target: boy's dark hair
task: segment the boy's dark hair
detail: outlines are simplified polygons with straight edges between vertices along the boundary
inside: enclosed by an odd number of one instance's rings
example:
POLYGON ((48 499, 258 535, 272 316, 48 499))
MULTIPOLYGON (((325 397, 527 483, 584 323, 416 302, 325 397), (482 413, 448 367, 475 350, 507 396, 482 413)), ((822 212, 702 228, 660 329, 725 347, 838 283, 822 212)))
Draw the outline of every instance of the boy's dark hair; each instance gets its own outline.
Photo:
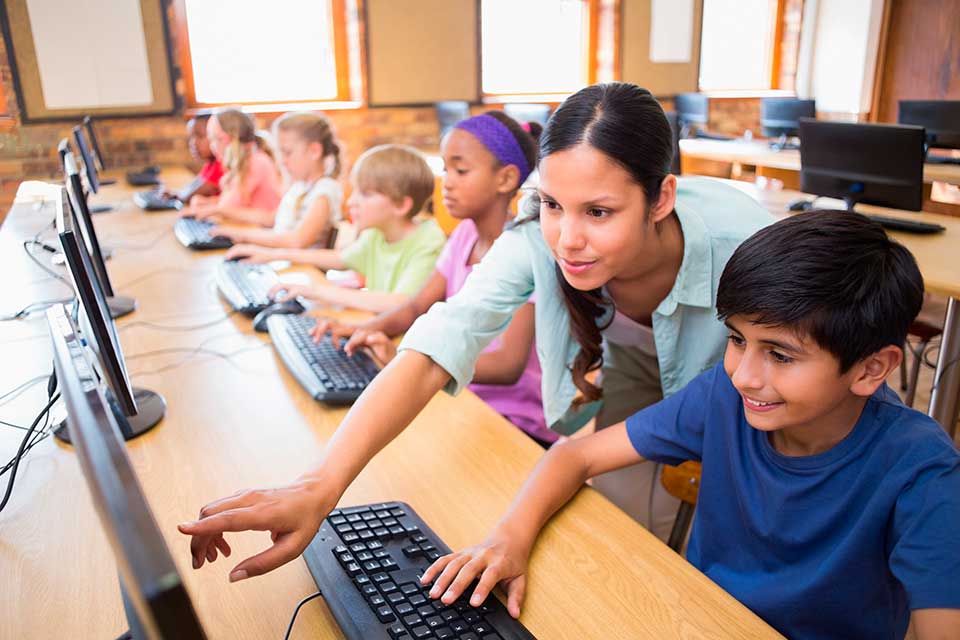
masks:
POLYGON ((903 346, 909 326, 920 310, 923 297, 923 281, 914 257, 905 247, 889 239, 881 226, 863 215, 845 211, 821 210, 789 217, 759 231, 745 241, 731 256, 720 279, 717 298, 718 316, 722 321, 734 315, 752 316, 753 321, 763 325, 789 327, 812 337, 817 344, 838 358, 841 373, 848 371, 855 363, 888 345, 903 346))

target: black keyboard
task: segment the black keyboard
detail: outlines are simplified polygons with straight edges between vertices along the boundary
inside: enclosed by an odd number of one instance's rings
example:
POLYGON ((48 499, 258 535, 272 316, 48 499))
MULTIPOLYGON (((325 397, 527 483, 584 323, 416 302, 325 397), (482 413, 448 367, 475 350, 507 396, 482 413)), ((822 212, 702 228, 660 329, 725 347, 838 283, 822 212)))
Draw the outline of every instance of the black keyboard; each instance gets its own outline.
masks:
POLYGON ((139 192, 133 195, 134 203, 141 208, 149 211, 178 210, 183 207, 183 203, 179 200, 175 198, 167 198, 163 196, 162 192, 154 190, 139 192))
POLYGON ((928 155, 925 159, 925 163, 932 164, 937 164, 960 165, 960 157, 943 156, 935 155, 928 155))
POLYGON ((316 344, 308 332, 316 324, 313 318, 303 315, 273 315, 268 318, 267 325, 273 344, 284 363, 292 374, 314 399, 331 404, 348 404, 353 402, 379 372, 379 368, 367 353, 358 351, 349 357, 342 349, 345 340, 341 340, 341 348, 335 348, 329 336, 316 344))
POLYGON ((878 215, 868 215, 867 217, 880 224, 887 229, 919 234, 929 234, 944 232, 946 228, 938 224, 878 215))
POLYGON ((197 220, 193 218, 179 218, 174 225, 174 231, 177 238, 185 247, 195 250, 223 249, 231 247, 232 243, 228 238, 220 236, 213 237, 209 233, 214 224, 209 222, 197 220))
POLYGON ((276 273, 269 265, 245 263, 230 261, 224 261, 217 268, 216 277, 217 289, 232 308, 250 317, 254 316, 272 303, 268 295, 269 290, 280 281, 276 273))
POLYGON ((450 606, 428 597, 429 586, 422 586, 418 580, 427 566, 450 550, 409 505, 398 501, 333 510, 323 522, 317 534, 303 554, 308 567, 330 610, 348 640, 419 640, 423 639, 498 640, 533 640, 534 636, 507 612, 503 604, 492 595, 477 608, 467 603, 475 585, 450 606))

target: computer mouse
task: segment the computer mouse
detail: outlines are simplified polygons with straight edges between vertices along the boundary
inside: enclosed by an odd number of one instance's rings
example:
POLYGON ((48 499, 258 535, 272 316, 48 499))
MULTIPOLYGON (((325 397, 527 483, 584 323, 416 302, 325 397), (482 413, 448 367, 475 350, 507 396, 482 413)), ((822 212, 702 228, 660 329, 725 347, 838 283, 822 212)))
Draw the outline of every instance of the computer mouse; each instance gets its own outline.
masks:
POLYGON ((789 211, 806 211, 811 209, 813 203, 809 200, 799 199, 793 201, 789 203, 788 208, 789 211))
POLYGON ((269 317, 275 314, 299 314, 305 311, 305 307, 295 299, 273 303, 258 313, 253 320, 253 327, 258 332, 265 332, 268 330, 267 325, 267 321, 269 317))

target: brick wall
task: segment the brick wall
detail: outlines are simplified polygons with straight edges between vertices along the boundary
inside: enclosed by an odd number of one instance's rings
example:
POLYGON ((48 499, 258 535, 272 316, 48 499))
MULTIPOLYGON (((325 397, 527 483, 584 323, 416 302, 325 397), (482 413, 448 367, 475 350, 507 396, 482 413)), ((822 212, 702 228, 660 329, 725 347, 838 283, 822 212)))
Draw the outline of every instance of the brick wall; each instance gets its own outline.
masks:
MULTIPOLYGON (((59 139, 69 136, 74 122, 22 125, 17 104, 4 42, 0 38, 0 83, 11 119, 0 123, 0 220, 8 209, 20 180, 55 178, 61 175, 56 152, 59 139)), ((182 111, 172 116, 98 119, 96 124, 106 158, 112 168, 131 168, 154 164, 171 166, 189 164, 191 160, 186 144, 185 127, 187 117, 182 111)), ((433 108, 427 107, 362 109, 333 111, 327 113, 338 133, 345 155, 345 166, 366 149, 375 145, 390 142, 409 144, 425 150, 434 150, 439 146, 438 127, 433 108)), ((257 116, 258 126, 266 129, 277 115, 257 116)), ((182 90, 177 86, 178 94, 182 96, 182 90)))

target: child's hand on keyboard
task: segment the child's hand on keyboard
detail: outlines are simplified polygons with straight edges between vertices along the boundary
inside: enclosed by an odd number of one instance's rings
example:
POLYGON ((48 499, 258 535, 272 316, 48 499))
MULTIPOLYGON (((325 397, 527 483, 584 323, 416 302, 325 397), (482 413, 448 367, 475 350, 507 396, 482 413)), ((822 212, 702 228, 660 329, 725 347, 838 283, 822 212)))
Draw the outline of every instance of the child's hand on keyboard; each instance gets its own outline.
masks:
POLYGON ((397 356, 397 349, 394 343, 385 333, 378 331, 371 331, 364 329, 357 329, 344 346, 344 350, 348 355, 352 355, 356 351, 363 348, 367 348, 378 361, 381 366, 385 366, 397 356))
POLYGON ((357 325, 348 323, 332 318, 321 317, 317 318, 315 326, 310 329, 309 332, 315 343, 320 343, 329 332, 334 345, 338 347, 340 339, 345 338, 350 338, 359 327, 357 325))
POLYGON ((180 217, 192 217, 198 220, 208 220, 218 215, 218 208, 217 203, 213 202, 209 203, 192 203, 180 211, 180 217))
POLYGON ((267 263, 274 259, 275 254, 270 249, 248 244, 235 244, 224 255, 224 260, 241 260, 245 262, 256 263, 267 263))
POLYGON ((272 286, 268 292, 268 298, 277 302, 284 302, 301 296, 305 298, 315 298, 315 287, 282 282, 272 286))
POLYGON ((436 580, 429 594, 431 598, 439 597, 444 604, 452 604, 479 576, 479 580, 470 599, 470 605, 475 606, 482 604, 496 585, 501 582, 507 595, 507 609, 511 616, 518 619, 526 588, 526 575, 531 547, 520 542, 517 537, 499 528, 494 530, 486 540, 477 545, 439 558, 426 571, 420 580, 424 585, 436 580))
POLYGON ((236 244, 245 242, 246 240, 247 230, 243 228, 232 225, 216 225, 210 229, 210 235, 213 237, 224 237, 229 239, 236 244))

